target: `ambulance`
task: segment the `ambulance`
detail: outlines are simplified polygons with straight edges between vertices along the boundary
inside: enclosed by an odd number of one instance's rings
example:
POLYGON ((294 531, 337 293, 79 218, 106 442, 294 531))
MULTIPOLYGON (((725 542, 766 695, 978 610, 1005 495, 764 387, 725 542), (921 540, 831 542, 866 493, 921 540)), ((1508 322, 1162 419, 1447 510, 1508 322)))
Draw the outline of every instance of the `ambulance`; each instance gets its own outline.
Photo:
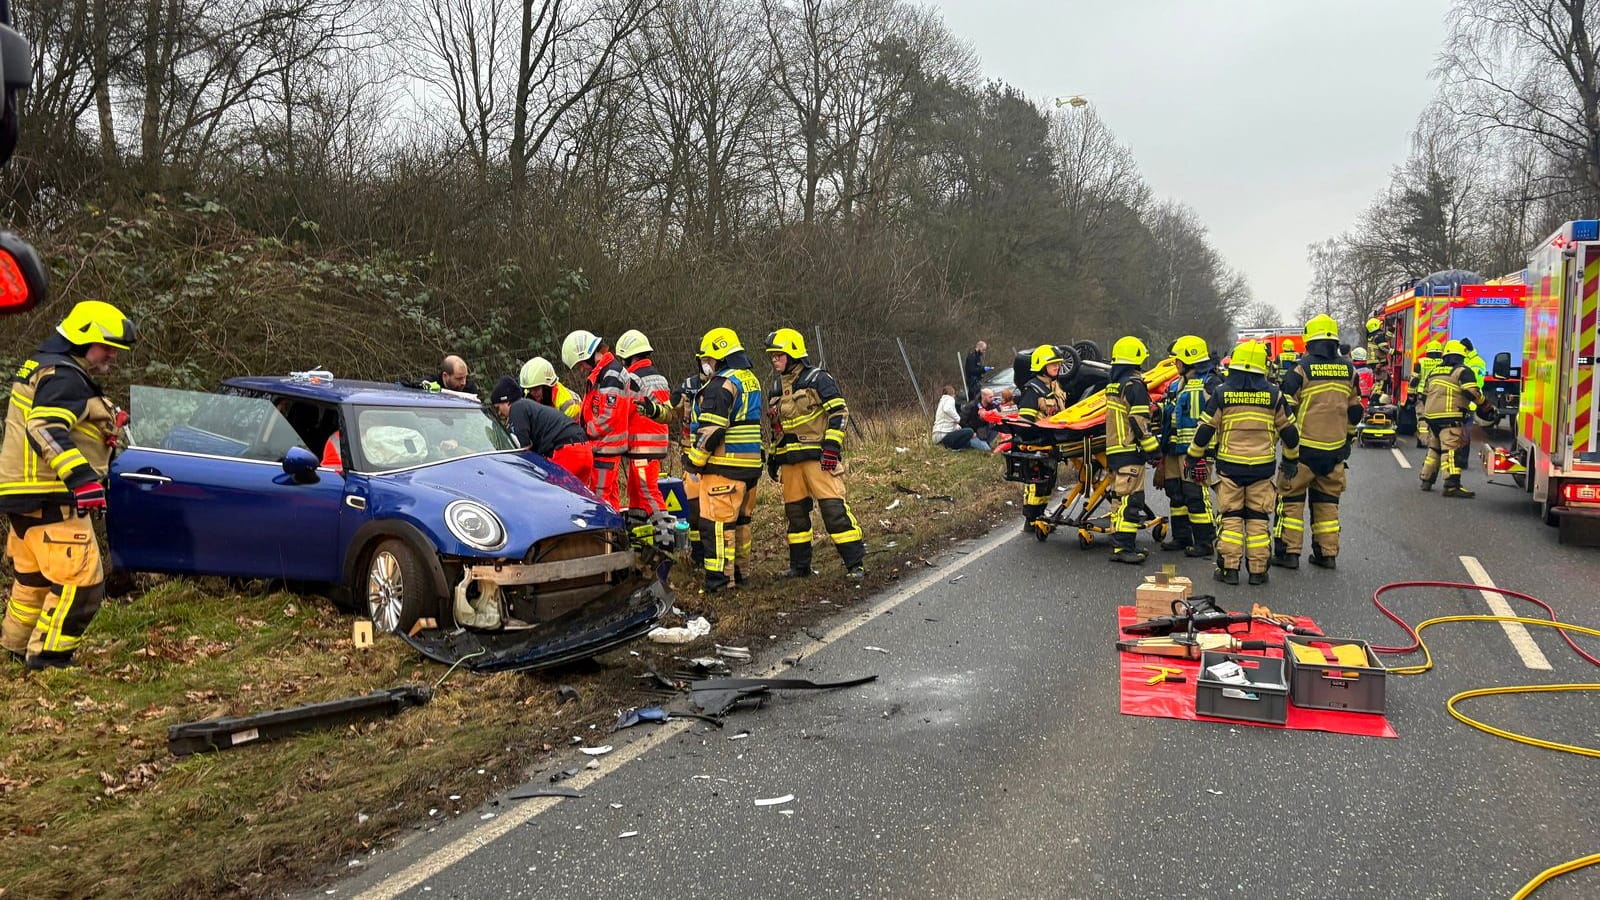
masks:
POLYGON ((1561 540, 1568 540, 1586 520, 1600 519, 1600 442, 1597 438, 1596 354, 1597 350, 1597 299, 1600 295, 1600 219, 1569 221, 1531 252, 1526 273, 1527 290, 1523 358, 1523 383, 1517 421, 1517 461, 1527 469, 1522 484, 1539 505, 1545 523, 1561 526, 1561 540))

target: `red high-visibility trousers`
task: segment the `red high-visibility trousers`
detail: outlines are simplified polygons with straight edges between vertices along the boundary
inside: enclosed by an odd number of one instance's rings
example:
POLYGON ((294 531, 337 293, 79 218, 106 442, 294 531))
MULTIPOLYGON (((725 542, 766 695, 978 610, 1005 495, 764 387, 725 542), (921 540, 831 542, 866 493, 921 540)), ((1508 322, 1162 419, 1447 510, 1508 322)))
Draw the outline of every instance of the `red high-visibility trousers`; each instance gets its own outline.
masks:
POLYGON ((594 483, 594 459, 591 445, 587 442, 564 445, 555 449, 550 458, 551 461, 567 471, 585 485, 592 488, 594 483))
POLYGON ((631 507, 642 509, 651 514, 665 511, 665 503, 659 487, 659 476, 662 462, 660 458, 628 457, 628 498, 631 507))
POLYGON ((621 484, 623 476, 621 468, 627 462, 622 456, 607 454, 603 455, 597 454, 594 458, 594 476, 590 488, 601 500, 618 512, 622 512, 621 499, 621 484))

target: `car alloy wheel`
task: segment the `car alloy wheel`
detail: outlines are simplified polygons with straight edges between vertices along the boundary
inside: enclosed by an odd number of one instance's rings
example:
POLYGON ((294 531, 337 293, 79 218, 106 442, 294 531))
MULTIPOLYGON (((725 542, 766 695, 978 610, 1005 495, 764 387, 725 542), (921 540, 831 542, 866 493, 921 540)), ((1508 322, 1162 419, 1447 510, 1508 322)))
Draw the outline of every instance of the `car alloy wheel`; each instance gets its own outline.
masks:
POLYGON ((374 553, 368 566, 367 597, 370 616, 379 631, 390 632, 398 630, 403 606, 405 582, 400 562, 393 553, 385 548, 374 553))

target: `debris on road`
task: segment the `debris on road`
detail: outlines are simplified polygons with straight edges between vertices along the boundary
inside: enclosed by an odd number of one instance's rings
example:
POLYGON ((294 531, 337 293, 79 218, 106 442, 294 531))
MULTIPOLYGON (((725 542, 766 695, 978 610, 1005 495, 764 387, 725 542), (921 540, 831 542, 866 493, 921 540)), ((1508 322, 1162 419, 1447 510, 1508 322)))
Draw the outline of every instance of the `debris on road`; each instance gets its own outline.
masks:
POLYGON ((580 748, 581 752, 589 756, 602 756, 610 753, 614 749, 610 744, 596 747, 584 747, 580 748))
POLYGON ((630 709, 620 714, 612 730, 617 731, 645 722, 658 723, 668 721, 669 715, 660 705, 630 709))
POLYGON ((889 506, 885 507, 885 511, 891 511, 896 509, 900 506, 902 502, 900 498, 896 498, 889 506))
POLYGON ((732 673, 728 663, 721 659, 713 657, 697 657, 686 660, 688 667, 685 673, 699 677, 707 677, 724 676, 732 673))
POLYGON ((709 679, 691 682, 691 702, 708 715, 721 717, 743 702, 753 700, 758 704, 763 703, 770 691, 790 689, 823 690, 859 686, 876 680, 878 676, 872 675, 843 681, 820 683, 804 679, 780 678, 746 678, 709 679))
MULTIPOLYGON (((506 799, 511 800, 523 800, 541 798, 581 798, 582 794, 573 788, 537 788, 516 792, 508 795, 506 799)), ((576 774, 575 769, 572 774, 576 774)))
POLYGON ((780 797, 757 799, 754 800, 754 806, 762 807, 786 804, 795 800, 794 795, 787 794, 780 797))
POLYGON ((574 777, 582 770, 577 767, 571 767, 560 771, 550 776, 550 781, 553 783, 569 779, 574 777))
POLYGON ((749 647, 740 647, 715 644, 714 649, 718 656, 728 659, 739 661, 748 661, 752 659, 749 647))
POLYGON ((684 626, 670 628, 666 627, 658 627, 650 631, 647 635, 648 639, 656 643, 678 644, 687 643, 709 635, 711 631, 710 622, 703 616, 697 616, 687 620, 684 626))
POLYGON ((962 574, 954 577, 947 583, 951 584, 955 584, 969 576, 966 574, 962 574))
POLYGON ((861 648, 865 651, 876 652, 888 655, 890 651, 881 647, 870 645, 868 645, 861 648))
POLYGON ((733 741, 746 739, 750 737, 750 731, 742 731, 728 736, 728 740, 733 741))
POLYGON ((618 839, 626 839, 638 836, 639 832, 637 831, 625 831, 618 835, 618 839))
POLYGON ((557 705, 578 700, 579 694, 576 688, 570 685, 559 685, 556 694, 557 705))

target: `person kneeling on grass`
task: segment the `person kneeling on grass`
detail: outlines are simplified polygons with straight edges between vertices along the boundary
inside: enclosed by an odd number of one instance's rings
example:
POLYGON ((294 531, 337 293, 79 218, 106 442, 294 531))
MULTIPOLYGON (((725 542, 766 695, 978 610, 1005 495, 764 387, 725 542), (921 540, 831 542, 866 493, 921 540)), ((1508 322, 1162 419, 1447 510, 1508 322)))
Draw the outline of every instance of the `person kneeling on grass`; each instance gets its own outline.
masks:
POLYGON ((987 443, 976 437, 973 429, 962 427, 955 397, 957 388, 951 384, 946 384, 937 406, 931 432, 932 442, 939 444, 950 450, 974 449, 986 452, 990 449, 987 443))

